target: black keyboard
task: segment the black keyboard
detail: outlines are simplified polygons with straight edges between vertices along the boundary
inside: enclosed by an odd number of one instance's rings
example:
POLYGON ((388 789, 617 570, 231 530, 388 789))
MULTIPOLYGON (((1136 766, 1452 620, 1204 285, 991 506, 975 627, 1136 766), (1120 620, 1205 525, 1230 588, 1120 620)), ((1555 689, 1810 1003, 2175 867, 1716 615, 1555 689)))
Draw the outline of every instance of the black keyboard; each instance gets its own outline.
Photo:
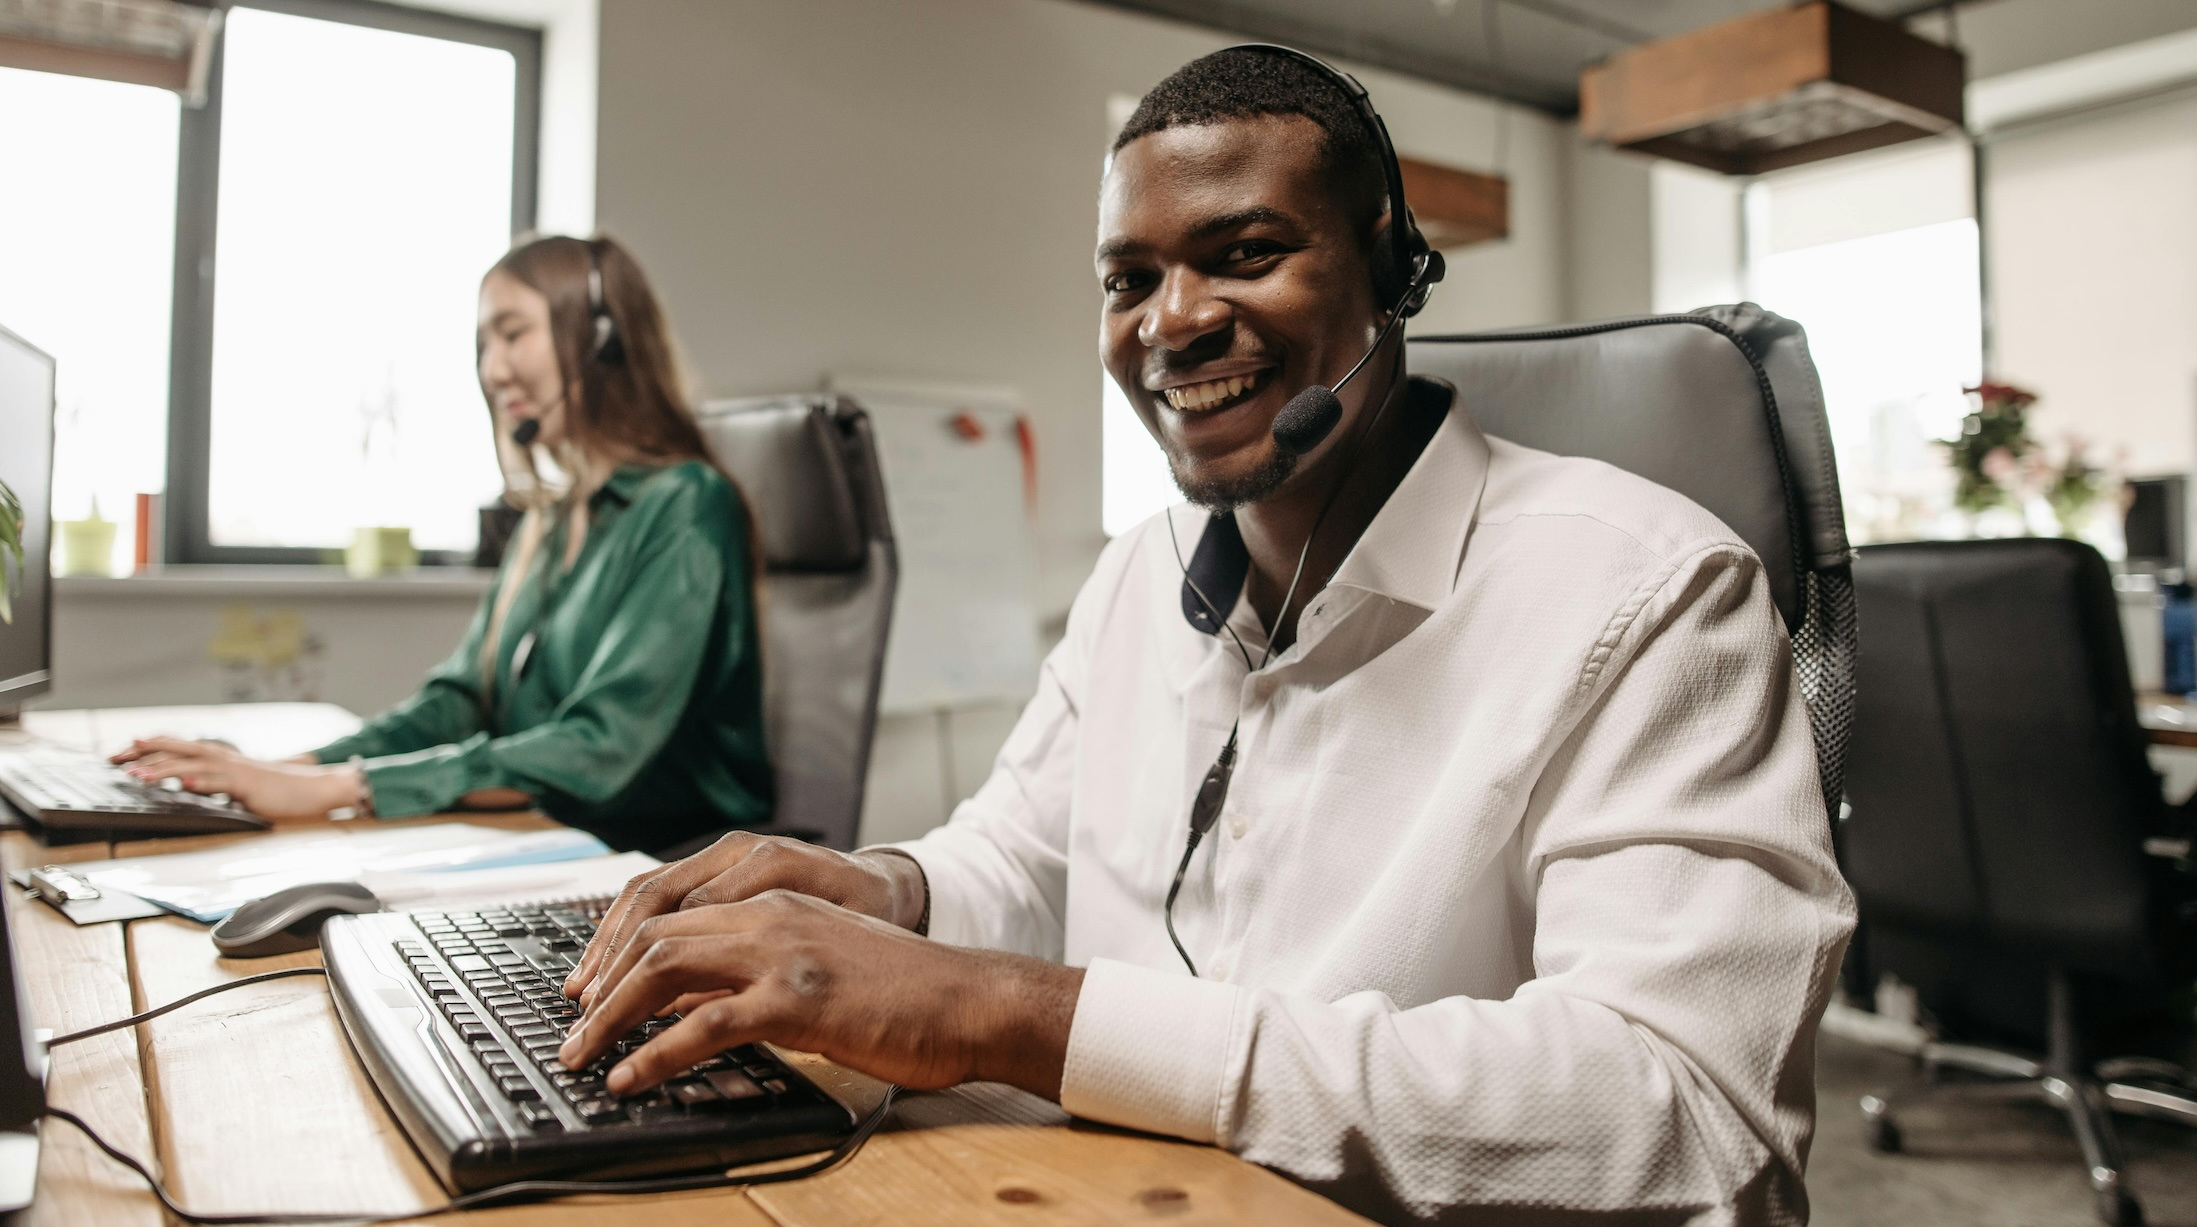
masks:
POLYGON ((716 1054, 661 1086, 628 1098, 612 1095, 603 1080, 616 1061, 676 1021, 675 1017, 644 1022, 585 1069, 566 1069, 555 1054, 580 1014, 560 989, 594 931, 606 901, 461 912, 340 916, 323 931, 323 950, 339 1012, 374 1081, 448 1186, 461 1191, 528 1177, 641 1175, 734 1164, 828 1149, 853 1129, 851 1114, 774 1055, 755 1045, 716 1054), (410 984, 409 996, 390 991, 391 971, 410 984))
POLYGON ((206 796, 146 783, 95 756, 41 748, 0 753, 0 793, 27 815, 49 828, 123 833, 196 834, 266 830, 269 824, 220 797, 206 796))
POLYGON ((422 913, 412 916, 424 941, 398 939, 393 946, 502 1092, 519 1105, 520 1115, 539 1128, 561 1128, 527 1069, 538 1069, 589 1126, 616 1125, 728 1109, 760 1099, 794 1094, 790 1073, 780 1062, 750 1046, 719 1055, 642 1097, 622 1100, 610 1095, 603 1078, 616 1061, 668 1027, 675 1019, 654 1019, 633 1030, 588 1069, 566 1070, 554 1055, 580 1014, 560 985, 593 935, 602 903, 576 907, 520 908, 474 913, 422 913))

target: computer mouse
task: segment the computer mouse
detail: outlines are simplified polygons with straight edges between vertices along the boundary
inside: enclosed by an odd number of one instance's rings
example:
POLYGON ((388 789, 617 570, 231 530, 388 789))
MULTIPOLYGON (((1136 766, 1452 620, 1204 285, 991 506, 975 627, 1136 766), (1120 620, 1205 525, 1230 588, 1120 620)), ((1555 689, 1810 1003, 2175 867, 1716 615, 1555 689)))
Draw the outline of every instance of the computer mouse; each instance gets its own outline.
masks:
POLYGON ((369 889, 352 881, 307 884, 289 888, 240 906, 211 930, 212 943, 226 957, 254 959, 318 947, 322 925, 332 916, 383 911, 382 903, 369 889))

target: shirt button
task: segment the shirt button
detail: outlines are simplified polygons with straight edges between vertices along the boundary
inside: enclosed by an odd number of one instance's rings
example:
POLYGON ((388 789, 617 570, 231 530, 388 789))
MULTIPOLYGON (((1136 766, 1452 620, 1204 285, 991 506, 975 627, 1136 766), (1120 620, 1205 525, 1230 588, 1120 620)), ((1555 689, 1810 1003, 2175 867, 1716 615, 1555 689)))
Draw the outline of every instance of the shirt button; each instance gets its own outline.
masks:
POLYGON ((1229 830, 1232 837, 1239 840, 1245 836, 1248 830, 1248 821, 1243 815, 1238 814, 1231 817, 1229 825, 1229 830))

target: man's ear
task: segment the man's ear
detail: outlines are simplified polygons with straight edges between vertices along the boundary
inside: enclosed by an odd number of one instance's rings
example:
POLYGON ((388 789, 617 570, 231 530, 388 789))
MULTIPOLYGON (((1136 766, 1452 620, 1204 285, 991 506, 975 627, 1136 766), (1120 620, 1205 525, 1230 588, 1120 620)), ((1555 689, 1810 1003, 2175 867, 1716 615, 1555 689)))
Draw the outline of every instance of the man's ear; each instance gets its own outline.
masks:
POLYGON ((1368 249, 1372 284, 1376 303, 1384 314, 1395 309, 1404 294, 1407 283, 1399 276, 1394 244, 1395 228, 1390 224, 1389 215, 1385 210, 1376 224, 1376 229, 1368 249))

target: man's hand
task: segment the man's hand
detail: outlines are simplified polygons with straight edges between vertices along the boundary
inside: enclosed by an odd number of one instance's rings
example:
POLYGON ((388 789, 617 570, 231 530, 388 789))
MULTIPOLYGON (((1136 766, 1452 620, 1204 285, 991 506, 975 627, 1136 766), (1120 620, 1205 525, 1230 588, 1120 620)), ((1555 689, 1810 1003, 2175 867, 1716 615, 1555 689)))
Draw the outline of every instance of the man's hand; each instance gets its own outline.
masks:
POLYGON ((124 765, 130 774, 149 783, 176 778, 187 791, 203 794, 225 793, 240 806, 275 823, 324 821, 331 810, 355 805, 361 786, 357 770, 349 765, 309 765, 292 762, 273 763, 252 759, 223 743, 166 738, 138 739, 109 761, 124 765))
POLYGON ((946 946, 807 895, 775 889, 745 901, 664 913, 642 921, 597 978, 593 1004, 559 1050, 566 1068, 582 1069, 644 1020, 679 1009, 685 1017, 614 1066, 606 1080, 612 1093, 633 1095, 727 1049, 761 1040, 823 1055, 847 1067, 913 1088, 939 1088, 971 1080, 1005 1081, 1056 1100, 1082 971, 1025 957, 946 946))
POLYGON ((913 929, 922 918, 925 895, 921 871, 910 858, 887 853, 846 854, 790 839, 735 832, 695 855, 630 880, 600 924, 597 933, 565 984, 565 994, 591 1006, 596 1001, 596 980, 630 943, 638 929, 651 918, 708 905, 740 902, 775 889, 812 896, 904 929, 913 929))

